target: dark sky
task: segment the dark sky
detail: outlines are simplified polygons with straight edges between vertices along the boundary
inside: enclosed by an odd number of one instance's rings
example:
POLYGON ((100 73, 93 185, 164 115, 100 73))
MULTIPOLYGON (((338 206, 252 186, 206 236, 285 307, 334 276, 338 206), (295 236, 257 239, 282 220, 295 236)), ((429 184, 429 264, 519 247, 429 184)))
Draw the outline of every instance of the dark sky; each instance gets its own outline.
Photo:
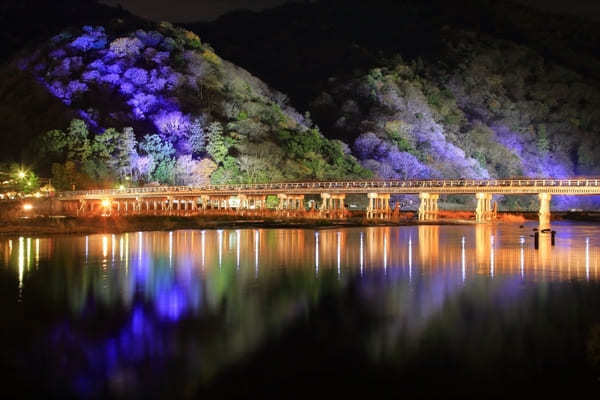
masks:
MULTIPOLYGON (((238 9, 247 9, 258 10, 273 7, 291 0, 103 0, 109 4, 120 4, 134 14, 154 20, 165 20, 175 22, 187 22, 207 20, 213 19, 227 12, 238 9)), ((529 4, 544 10, 562 14, 573 14, 590 19, 600 20, 600 0, 515 0, 522 3, 529 4)))
POLYGON ((139 16, 154 20, 165 20, 175 22, 188 22, 210 20, 214 19, 223 14, 238 9, 246 9, 259 10, 273 7, 287 2, 287 0, 103 0, 108 4, 120 4, 126 9, 139 16))

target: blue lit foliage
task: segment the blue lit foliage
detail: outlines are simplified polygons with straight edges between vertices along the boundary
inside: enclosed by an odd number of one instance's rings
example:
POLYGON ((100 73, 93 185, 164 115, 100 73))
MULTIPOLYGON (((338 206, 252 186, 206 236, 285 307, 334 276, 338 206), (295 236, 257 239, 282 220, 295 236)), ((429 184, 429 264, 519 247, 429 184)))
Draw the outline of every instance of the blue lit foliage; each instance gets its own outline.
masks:
MULTIPOLYGON (((188 126, 190 117, 182 113, 179 106, 171 93, 178 88, 181 81, 179 74, 168 65, 172 51, 183 51, 170 42, 163 46, 164 35, 158 32, 138 30, 128 36, 109 38, 103 27, 84 26, 79 35, 67 39, 67 34, 62 40, 56 39, 51 42, 58 47, 50 51, 48 66, 37 75, 52 93, 66 104, 76 106, 82 103, 81 96, 90 90, 94 92, 110 90, 118 92, 129 106, 133 119, 149 122, 167 139, 173 134, 178 142, 188 133, 183 130, 188 126)), ((87 120, 94 127, 99 121, 87 120)))
MULTIPOLYGON (((51 40, 48 51, 34 56, 24 64, 52 94, 77 111, 96 135, 106 131, 111 127, 133 127, 140 142, 134 157, 128 157, 127 168, 105 157, 91 157, 82 170, 93 172, 105 168, 122 177, 125 173, 138 180, 189 184, 207 180, 207 171, 215 171, 212 182, 253 182, 273 179, 339 178, 365 174, 365 170, 350 156, 328 141, 299 114, 281 100, 284 96, 273 91, 246 72, 222 60, 192 32, 176 28, 167 23, 161 23, 153 30, 138 30, 126 35, 113 35, 101 27, 84 27, 78 32, 66 33, 51 40), (261 142, 267 142, 261 150, 256 146, 261 142)), ((66 158, 60 162, 70 161, 81 164, 85 161, 66 158)))

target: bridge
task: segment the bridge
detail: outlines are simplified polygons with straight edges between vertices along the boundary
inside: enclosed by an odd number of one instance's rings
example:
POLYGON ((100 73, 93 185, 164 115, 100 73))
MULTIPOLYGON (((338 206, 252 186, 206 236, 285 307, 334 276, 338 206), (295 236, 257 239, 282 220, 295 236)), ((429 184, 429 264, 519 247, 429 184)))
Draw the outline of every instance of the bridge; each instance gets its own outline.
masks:
POLYGON ((253 184, 237 184, 186 186, 154 186, 131 188, 59 192, 55 198, 72 209, 74 204, 78 216, 101 209, 110 214, 150 213, 179 214, 183 211, 186 215, 214 210, 231 210, 239 213, 266 210, 266 196, 278 196, 277 209, 291 215, 307 211, 304 202, 305 195, 320 195, 321 201, 317 208, 313 202, 312 211, 318 211, 319 215, 343 217, 345 210, 344 201, 347 194, 365 194, 369 200, 366 212, 367 218, 388 218, 392 212, 389 202, 391 195, 410 194, 419 195, 418 220, 435 220, 439 211, 438 200, 440 195, 474 195, 477 200, 475 215, 478 222, 490 221, 494 214, 492 195, 537 195, 540 203, 539 212, 541 228, 549 226, 550 216, 550 202, 552 195, 600 195, 600 178, 572 178, 568 179, 456 179, 421 180, 381 180, 290 182, 253 184))

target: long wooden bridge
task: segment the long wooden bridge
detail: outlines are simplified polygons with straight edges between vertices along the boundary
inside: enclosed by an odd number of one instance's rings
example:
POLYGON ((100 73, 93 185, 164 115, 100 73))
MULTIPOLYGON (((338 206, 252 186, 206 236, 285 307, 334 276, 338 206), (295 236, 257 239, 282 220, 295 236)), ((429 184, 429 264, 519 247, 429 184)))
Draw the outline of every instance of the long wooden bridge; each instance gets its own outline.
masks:
POLYGON ((370 199, 366 212, 368 218, 387 218, 391 212, 389 203, 390 195, 405 194, 418 194, 420 199, 418 214, 419 220, 435 220, 438 212, 438 200, 440 195, 475 195, 477 200, 476 221, 488 221, 493 216, 492 195, 537 195, 540 201, 540 225, 548 225, 550 216, 550 202, 552 195, 600 195, 600 178, 573 178, 569 179, 484 179, 393 180, 335 181, 290 182, 255 184, 235 184, 187 186, 153 186, 117 189, 58 192, 56 199, 71 204, 76 203, 77 214, 82 215, 102 208, 110 213, 145 213, 200 212, 210 210, 233 210, 237 211, 266 209, 266 196, 278 196, 277 210, 296 211, 306 211, 304 195, 318 195, 322 200, 316 209, 321 213, 343 213, 345 196, 351 194, 364 194, 370 199))

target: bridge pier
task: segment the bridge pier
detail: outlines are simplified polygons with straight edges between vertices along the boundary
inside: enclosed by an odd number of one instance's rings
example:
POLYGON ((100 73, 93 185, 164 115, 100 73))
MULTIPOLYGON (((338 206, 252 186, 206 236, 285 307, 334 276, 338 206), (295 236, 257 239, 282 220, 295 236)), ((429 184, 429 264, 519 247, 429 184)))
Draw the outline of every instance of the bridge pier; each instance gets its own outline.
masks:
POLYGON ((366 214, 368 219, 380 218, 381 219, 387 219, 390 214, 390 209, 389 204, 390 194, 374 193, 368 193, 369 204, 368 205, 366 214))
POLYGON ((281 212, 284 210, 288 208, 288 199, 286 194, 280 194, 277 194, 278 201, 277 210, 281 212))
POLYGON ((86 210, 87 205, 85 199, 81 199, 78 204, 76 214, 77 212, 77 216, 84 215, 86 210))
POLYGON ((546 229, 550 229, 551 224, 550 222, 551 218, 550 203, 552 195, 548 193, 539 193, 538 196, 540 203, 539 214, 538 212, 539 218, 539 230, 542 231, 546 229))
POLYGON ((332 199, 333 203, 332 205, 338 218, 344 218, 345 216, 345 194, 334 194, 336 195, 332 195, 332 199))
POLYGON ((492 203, 492 193, 477 193, 476 196, 477 201, 477 205, 475 213, 476 221, 479 222, 484 222, 491 221, 493 216, 492 203))
POLYGON ((320 207, 319 210, 321 214, 326 213, 329 209, 330 208, 331 194, 329 193, 321 193, 321 196, 322 202, 320 207))
POLYGON ((418 211, 418 221, 430 221, 437 220, 439 209, 438 202, 439 198, 439 194, 425 193, 420 193, 419 196, 420 201, 420 205, 418 211))
POLYGON ((277 196, 279 200, 278 210, 283 211, 283 210, 298 211, 303 211, 304 207, 304 195, 298 195, 278 194, 277 196))
POLYGON ((264 195, 252 195, 251 198, 254 209, 255 214, 262 215, 266 206, 266 196, 264 195))
MULTIPOLYGON (((320 214, 325 214, 330 217, 344 218, 345 213, 345 204, 344 206, 345 198, 345 194, 341 194, 321 193, 322 203, 319 209, 320 214)), ((302 197, 302 205, 303 203, 303 196, 302 197)))

